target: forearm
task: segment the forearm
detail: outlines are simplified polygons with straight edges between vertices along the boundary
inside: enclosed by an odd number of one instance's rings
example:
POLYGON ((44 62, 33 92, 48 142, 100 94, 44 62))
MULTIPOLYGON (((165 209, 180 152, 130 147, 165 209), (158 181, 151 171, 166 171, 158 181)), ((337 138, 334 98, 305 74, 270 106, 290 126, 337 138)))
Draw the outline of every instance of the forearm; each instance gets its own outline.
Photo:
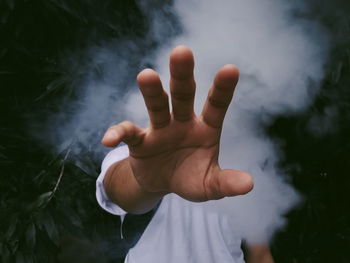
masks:
POLYGON ((247 249, 247 263, 274 263, 274 261, 270 251, 269 247, 265 245, 255 245, 253 246, 248 246, 247 249))
POLYGON ((110 199, 119 206, 126 211, 130 213, 139 214, 145 213, 155 207, 164 194, 160 192, 156 193, 145 191, 139 184, 135 178, 132 171, 128 158, 125 159, 114 164, 109 168, 106 174, 104 181, 104 187, 107 194, 110 199))

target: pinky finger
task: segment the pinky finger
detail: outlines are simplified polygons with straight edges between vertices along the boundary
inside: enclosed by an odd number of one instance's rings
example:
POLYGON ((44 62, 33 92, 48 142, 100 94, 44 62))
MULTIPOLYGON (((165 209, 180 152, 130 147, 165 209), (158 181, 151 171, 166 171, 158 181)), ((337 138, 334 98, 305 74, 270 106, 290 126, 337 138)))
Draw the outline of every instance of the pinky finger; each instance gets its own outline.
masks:
POLYGON ((139 127, 129 121, 124 121, 116 125, 112 126, 107 130, 102 139, 102 144, 108 147, 112 147, 116 146, 122 142, 124 142, 130 146, 135 146, 141 143, 143 138, 142 133, 143 135, 143 130, 139 127))

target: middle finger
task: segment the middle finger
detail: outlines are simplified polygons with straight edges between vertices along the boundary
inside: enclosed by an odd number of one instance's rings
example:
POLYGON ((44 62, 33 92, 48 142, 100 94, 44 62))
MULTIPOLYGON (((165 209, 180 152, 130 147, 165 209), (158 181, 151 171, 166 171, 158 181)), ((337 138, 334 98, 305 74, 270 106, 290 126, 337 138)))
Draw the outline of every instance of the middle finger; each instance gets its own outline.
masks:
POLYGON ((172 99, 173 113, 174 119, 178 121, 184 122, 192 119, 194 115, 194 109, 193 109, 195 93, 195 83, 193 74, 194 64, 194 59, 191 50, 184 46, 177 46, 172 52, 170 58, 170 74, 171 76, 170 81, 171 101, 172 99))

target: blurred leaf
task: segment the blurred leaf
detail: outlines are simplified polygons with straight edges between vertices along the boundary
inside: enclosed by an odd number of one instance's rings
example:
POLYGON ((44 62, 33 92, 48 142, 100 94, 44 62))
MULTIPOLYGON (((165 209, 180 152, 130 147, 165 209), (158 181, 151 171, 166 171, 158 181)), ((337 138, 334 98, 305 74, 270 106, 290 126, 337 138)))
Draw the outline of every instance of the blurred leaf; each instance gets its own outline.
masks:
POLYGON ((71 224, 75 226, 73 227, 81 228, 83 227, 81 221, 80 217, 78 216, 77 211, 72 209, 68 207, 62 211, 65 216, 69 219, 71 224))
MULTIPOLYGON (((0 75, 6 75, 13 74, 13 72, 5 71, 0 71, 0 75)), ((0 56, 0 58, 1 58, 1 57, 0 56)))
POLYGON ((26 254, 24 258, 25 259, 25 263, 33 263, 34 261, 34 256, 31 254, 26 254))
POLYGON ((47 175, 47 171, 45 169, 41 170, 34 178, 33 176, 33 182, 37 183, 35 184, 39 186, 43 183, 44 178, 45 180, 45 175, 47 175))
POLYGON ((34 204, 35 204, 35 208, 38 208, 47 203, 50 198, 52 194, 52 191, 48 191, 48 192, 41 194, 37 199, 34 204))
POLYGON ((57 229, 54 221, 50 214, 45 214, 47 215, 43 218, 43 222, 42 223, 45 229, 48 236, 55 245, 58 246, 59 244, 59 233, 57 229))
POLYGON ((26 231, 25 238, 26 236, 26 243, 29 249, 32 250, 34 249, 36 241, 36 228, 34 223, 32 221, 28 227, 26 231))
POLYGON ((88 175, 93 176, 91 177, 97 178, 98 174, 95 167, 92 162, 88 162, 85 160, 80 160, 76 158, 76 159, 72 161, 74 161, 74 165, 88 175))
POLYGON ((8 246, 12 254, 15 254, 18 249, 19 245, 19 240, 17 239, 13 239, 8 242, 8 246))
POLYGON ((46 90, 46 91, 39 96, 36 100, 40 100, 42 99, 51 93, 57 90, 58 88, 63 87, 66 82, 66 79, 62 77, 57 79, 56 79, 52 81, 52 82, 47 85, 46 90))
MULTIPOLYGON (((61 2, 55 1, 50 1, 53 3, 58 7, 64 10, 73 17, 74 17, 79 20, 86 24, 87 22, 86 18, 85 18, 81 15, 75 9, 68 5, 66 1, 59 1, 61 2)), ((69 1, 68 3, 70 3, 69 1)))
POLYGON ((1 24, 6 25, 6 24, 8 20, 8 18, 11 12, 7 11, 9 12, 2 13, 1 17, 0 15, 0 20, 1 24))
POLYGON ((5 56, 7 52, 7 48, 4 48, 0 50, 0 59, 4 56, 5 56))
POLYGON ((11 10, 13 10, 15 6, 15 0, 6 0, 6 2, 8 6, 11 10))
POLYGON ((337 84, 338 83, 340 78, 342 74, 343 64, 341 60, 337 65, 333 72, 332 77, 334 84, 337 84))
POLYGON ((5 235, 5 239, 8 240, 10 240, 14 233, 16 229, 18 219, 16 217, 13 221, 9 221, 11 222, 10 226, 7 231, 5 235))
POLYGON ((10 262, 10 252, 6 246, 7 245, 3 244, 1 254, 0 253, 2 261, 4 263, 10 262))
POLYGON ((23 253, 20 251, 19 250, 16 254, 16 258, 15 256, 16 260, 16 263, 26 263, 24 259, 23 253))

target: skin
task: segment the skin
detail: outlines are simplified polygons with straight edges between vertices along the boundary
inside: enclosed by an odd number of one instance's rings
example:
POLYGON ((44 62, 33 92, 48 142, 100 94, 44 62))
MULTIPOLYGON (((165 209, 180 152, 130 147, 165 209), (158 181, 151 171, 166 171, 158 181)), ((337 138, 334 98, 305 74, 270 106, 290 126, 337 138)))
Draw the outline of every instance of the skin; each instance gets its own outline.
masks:
POLYGON ((274 263, 274 261, 270 251, 269 247, 264 244, 257 244, 259 245, 248 246, 247 249, 247 256, 246 254, 247 259, 247 263, 274 263))
POLYGON ((191 50, 184 46, 178 46, 171 52, 169 65, 170 69, 170 84, 172 112, 170 112, 168 95, 163 88, 158 74, 150 69, 146 69, 138 74, 137 81, 148 111, 150 120, 149 127, 142 129, 129 121, 125 121, 109 128, 101 141, 105 146, 114 147, 123 142, 128 145, 130 153, 129 157, 111 166, 105 176, 104 185, 106 192, 110 199, 128 212, 136 214, 144 213, 152 209, 165 194, 174 193, 188 200, 198 202, 245 194, 253 189, 253 179, 248 173, 239 170, 221 169, 218 163, 220 136, 225 115, 232 98, 240 73, 235 65, 225 65, 217 72, 201 114, 196 115, 193 108, 196 86, 193 73, 194 65, 194 58, 191 50))

